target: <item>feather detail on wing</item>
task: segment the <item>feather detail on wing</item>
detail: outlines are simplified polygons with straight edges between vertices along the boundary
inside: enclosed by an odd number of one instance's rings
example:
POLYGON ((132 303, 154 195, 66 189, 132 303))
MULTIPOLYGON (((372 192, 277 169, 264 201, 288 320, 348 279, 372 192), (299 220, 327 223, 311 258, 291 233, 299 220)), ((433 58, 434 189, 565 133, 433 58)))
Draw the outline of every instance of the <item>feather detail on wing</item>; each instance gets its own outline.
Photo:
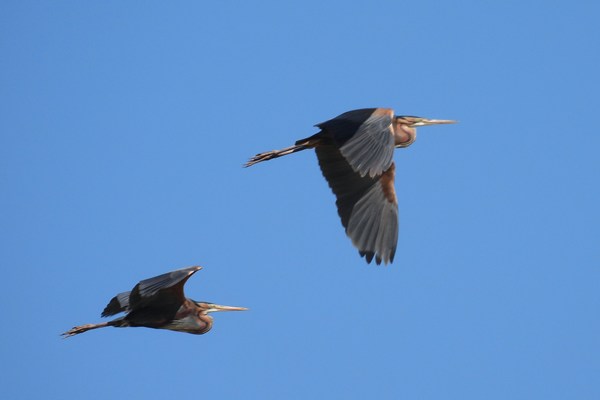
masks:
POLYGON ((367 175, 372 178, 380 175, 389 168, 392 162, 394 149, 394 137, 392 125, 394 115, 393 110, 382 108, 364 109, 350 111, 318 125, 322 129, 324 136, 329 136, 339 148, 341 153, 351 166, 353 170, 359 172, 362 177, 367 175))
POLYGON ((374 257, 377 264, 392 262, 395 254, 398 235, 398 210, 394 187, 394 178, 395 168, 392 161, 388 167, 381 175, 373 177, 362 175, 354 170, 338 148, 333 144, 324 144, 315 148, 322 172, 337 199, 336 203, 340 217, 348 235, 359 252, 369 263, 374 257))
POLYGON ((173 302, 178 302, 182 303, 185 299, 183 287, 188 279, 196 272, 202 268, 198 266, 194 266, 177 270, 144 280, 140 281, 133 289, 129 297, 129 308, 133 309, 152 302, 156 296, 161 295, 161 301, 165 301, 167 297, 171 298, 173 302))

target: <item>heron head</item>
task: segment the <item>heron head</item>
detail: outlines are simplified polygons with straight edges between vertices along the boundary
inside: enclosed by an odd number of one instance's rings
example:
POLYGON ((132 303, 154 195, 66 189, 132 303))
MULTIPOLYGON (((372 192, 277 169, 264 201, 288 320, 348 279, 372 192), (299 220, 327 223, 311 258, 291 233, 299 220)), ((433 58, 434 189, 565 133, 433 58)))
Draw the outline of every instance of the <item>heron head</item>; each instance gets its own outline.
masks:
POLYGON ((416 139, 416 127, 439 124, 452 124, 458 122, 453 120, 438 120, 412 116, 396 116, 394 123, 395 146, 401 148, 410 146, 416 139))

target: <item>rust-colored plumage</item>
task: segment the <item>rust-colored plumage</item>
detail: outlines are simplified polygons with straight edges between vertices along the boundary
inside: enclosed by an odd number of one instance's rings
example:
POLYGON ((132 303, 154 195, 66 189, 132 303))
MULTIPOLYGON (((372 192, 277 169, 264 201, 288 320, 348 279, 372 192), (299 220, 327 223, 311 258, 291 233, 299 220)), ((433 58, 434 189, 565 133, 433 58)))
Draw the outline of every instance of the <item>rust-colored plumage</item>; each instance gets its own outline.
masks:
POLYGON ((282 149, 260 153, 250 159, 244 166, 248 167, 257 163, 311 148, 315 149, 321 170, 336 197, 336 203, 339 215, 346 232, 359 252, 370 263, 374 258, 377 264, 393 262, 398 236, 398 213, 397 200, 394 186, 395 168, 393 157, 394 148, 401 148, 410 146, 416 139, 416 127, 437 124, 447 124, 456 122, 449 120, 433 120, 410 116, 395 116, 393 110, 385 108, 368 108, 346 112, 330 120, 316 125, 321 130, 314 135, 297 141, 294 146, 282 149))
POLYGON ((145 327, 159 329, 165 329, 195 334, 204 334, 212 328, 213 320, 207 313, 218 311, 241 311, 247 309, 242 307, 223 306, 205 302, 198 302, 185 297, 184 292, 184 285, 191 276, 203 267, 193 266, 174 271, 141 281, 130 291, 121 293, 114 297, 105 308, 102 313, 102 317, 110 316, 123 312, 127 315, 107 322, 77 326, 62 334, 65 338, 91 330, 109 326, 118 327, 145 327))

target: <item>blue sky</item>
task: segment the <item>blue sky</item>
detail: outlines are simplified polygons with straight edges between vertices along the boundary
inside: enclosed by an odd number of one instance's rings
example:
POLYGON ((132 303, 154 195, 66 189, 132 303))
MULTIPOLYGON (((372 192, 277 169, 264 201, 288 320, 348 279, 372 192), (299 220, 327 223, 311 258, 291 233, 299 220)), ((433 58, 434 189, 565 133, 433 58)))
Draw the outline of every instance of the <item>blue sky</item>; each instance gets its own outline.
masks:
POLYGON ((0 115, 1 249, 4 276, 0 382, 6 398, 162 398, 166 396, 241 399, 371 398, 376 399, 600 399, 600 249, 598 101, 600 52, 599 6, 590 1, 322 2, 298 2, 51 2, 5 1, 0 4, 0 115), (317 131, 312 126, 350 109, 389 106, 401 114, 460 120, 458 125, 421 128, 415 145, 395 152, 401 229, 395 262, 389 267, 367 266, 346 238, 336 213, 333 195, 322 178, 313 152, 308 151, 245 169, 240 166, 256 152, 284 147, 317 131), (249 312, 216 314, 212 332, 199 336, 147 329, 102 329, 63 341, 58 334, 78 324, 100 321, 100 312, 114 294, 131 288, 138 280, 197 263, 205 267, 187 283, 188 297, 250 308, 249 312))

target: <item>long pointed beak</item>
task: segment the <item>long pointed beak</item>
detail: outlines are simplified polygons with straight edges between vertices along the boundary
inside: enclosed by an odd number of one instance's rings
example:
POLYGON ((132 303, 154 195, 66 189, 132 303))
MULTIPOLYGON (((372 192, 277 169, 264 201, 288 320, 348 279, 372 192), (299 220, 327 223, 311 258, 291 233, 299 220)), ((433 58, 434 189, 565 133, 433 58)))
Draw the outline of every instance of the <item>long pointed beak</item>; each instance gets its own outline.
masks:
POLYGON ((224 311, 244 311, 248 310, 248 308, 242 307, 228 306, 213 304, 211 304, 211 308, 207 311, 211 312, 224 311))
POLYGON ((441 124, 453 124, 458 122, 459 121, 451 120, 447 120, 427 119, 422 119, 422 120, 414 124, 413 126, 423 126, 441 124))

